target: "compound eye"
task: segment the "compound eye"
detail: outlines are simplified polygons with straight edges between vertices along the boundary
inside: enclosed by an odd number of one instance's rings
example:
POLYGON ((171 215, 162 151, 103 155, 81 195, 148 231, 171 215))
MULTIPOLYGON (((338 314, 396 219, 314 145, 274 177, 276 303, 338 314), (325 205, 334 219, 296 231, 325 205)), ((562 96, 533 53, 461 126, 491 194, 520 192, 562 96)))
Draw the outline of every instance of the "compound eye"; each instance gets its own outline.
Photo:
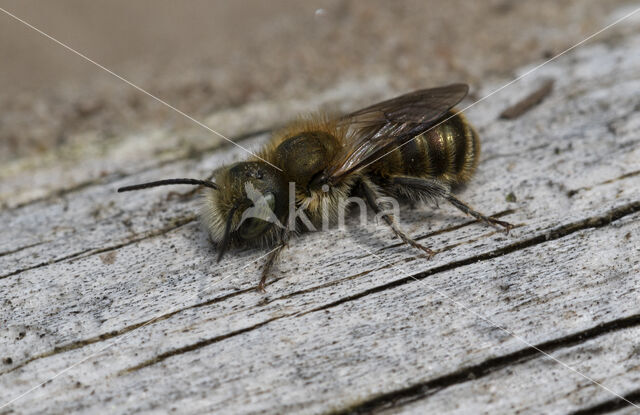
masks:
POLYGON ((273 222, 277 219, 274 212, 275 204, 275 196, 271 193, 267 193, 262 197, 253 201, 254 202, 253 206, 247 209, 243 214, 243 219, 239 228, 238 229, 238 233, 241 238, 246 240, 258 237, 264 233, 273 222))
POLYGON ((247 240, 253 239, 263 234, 270 224, 270 223, 257 218, 250 218, 243 223, 238 230, 238 232, 241 238, 247 240))

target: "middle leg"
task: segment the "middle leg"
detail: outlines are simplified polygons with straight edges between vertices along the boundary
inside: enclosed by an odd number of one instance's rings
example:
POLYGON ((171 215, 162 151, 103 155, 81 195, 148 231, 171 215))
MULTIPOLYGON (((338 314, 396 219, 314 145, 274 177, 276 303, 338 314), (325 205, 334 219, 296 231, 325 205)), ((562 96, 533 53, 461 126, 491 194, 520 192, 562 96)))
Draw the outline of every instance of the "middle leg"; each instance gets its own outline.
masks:
MULTIPOLYGON (((430 259, 436 253, 429 248, 419 243, 408 236, 405 232, 400 229, 393 216, 389 214, 383 214, 382 217, 392 230, 397 237, 407 244, 413 247, 421 250, 427 253, 430 259)), ((360 187, 364 195, 367 202, 372 208, 377 215, 383 211, 382 207, 378 204, 377 199, 379 199, 380 195, 369 181, 363 178, 360 182, 360 187)))

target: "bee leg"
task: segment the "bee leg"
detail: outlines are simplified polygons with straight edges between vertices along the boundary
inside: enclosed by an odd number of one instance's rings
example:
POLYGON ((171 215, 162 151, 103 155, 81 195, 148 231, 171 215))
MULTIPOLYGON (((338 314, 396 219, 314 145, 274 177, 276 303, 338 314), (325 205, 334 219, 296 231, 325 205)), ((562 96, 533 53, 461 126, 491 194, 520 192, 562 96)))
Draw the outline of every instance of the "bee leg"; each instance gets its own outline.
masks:
POLYGON ((507 222, 496 219, 492 217, 488 217, 477 211, 476 211, 471 207, 455 197, 449 194, 446 197, 449 202, 457 208, 463 212, 489 225, 499 229, 503 231, 508 234, 513 227, 513 225, 507 222))
MULTIPOLYGON (((382 217, 392 230, 396 236, 406 244, 423 251, 427 253, 428 257, 431 258, 435 253, 434 251, 410 238, 407 234, 400 229, 392 215, 387 214, 383 214, 382 217)), ((367 202, 377 215, 383 211, 381 206, 376 202, 379 197, 378 192, 365 180, 360 180, 360 186, 367 202)))
POLYGON ((256 286, 257 291, 264 293, 265 292, 266 279, 267 281, 269 271, 274 264, 278 257, 282 251, 288 244, 288 232, 284 232, 281 240, 279 243, 279 245, 270 252, 264 265, 262 269, 260 282, 257 287, 256 286))
POLYGON ((406 177, 398 176, 393 179, 394 184, 404 186, 421 194, 426 198, 437 200, 437 198, 444 198, 461 211, 481 221, 508 233, 514 226, 507 222, 498 220, 492 217, 488 217, 477 211, 451 194, 447 186, 436 180, 431 180, 414 177, 406 177))

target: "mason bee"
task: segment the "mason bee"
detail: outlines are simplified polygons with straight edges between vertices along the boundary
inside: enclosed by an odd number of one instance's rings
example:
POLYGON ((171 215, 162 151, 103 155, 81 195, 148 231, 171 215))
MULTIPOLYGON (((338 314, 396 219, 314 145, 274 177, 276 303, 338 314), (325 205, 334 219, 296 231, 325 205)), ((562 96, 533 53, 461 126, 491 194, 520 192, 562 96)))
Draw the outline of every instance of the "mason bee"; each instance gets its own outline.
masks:
POLYGON ((245 161, 218 168, 207 180, 187 179, 169 179, 119 188, 119 192, 176 184, 198 185, 206 188, 200 217, 217 247, 219 261, 230 246, 276 246, 268 255, 257 289, 263 291, 270 268, 293 234, 335 220, 341 202, 352 195, 362 196, 368 206, 386 222, 394 234, 405 243, 424 252, 431 257, 435 252, 409 237, 379 200, 384 196, 419 201, 444 199, 463 212, 479 220, 508 232, 512 225, 480 213, 451 194, 451 188, 468 181, 476 170, 480 152, 479 136, 463 115, 453 109, 468 93, 466 84, 453 84, 448 86, 414 91, 342 116, 317 115, 299 119, 273 135, 267 145, 257 154, 245 161))

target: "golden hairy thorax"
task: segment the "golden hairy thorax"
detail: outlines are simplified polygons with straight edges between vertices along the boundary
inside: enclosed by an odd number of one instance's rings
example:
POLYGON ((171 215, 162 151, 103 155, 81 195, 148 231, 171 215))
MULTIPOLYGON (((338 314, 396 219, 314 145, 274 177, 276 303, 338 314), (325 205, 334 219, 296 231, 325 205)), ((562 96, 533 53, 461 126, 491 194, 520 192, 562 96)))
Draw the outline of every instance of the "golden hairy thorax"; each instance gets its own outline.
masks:
POLYGON ((295 183, 295 199, 297 207, 303 206, 310 220, 316 227, 322 222, 322 211, 326 210, 329 217, 332 221, 338 215, 339 201, 348 198, 358 175, 356 174, 329 188, 316 188, 310 185, 314 176, 322 172, 334 159, 348 138, 348 133, 346 129, 338 126, 334 119, 321 115, 317 115, 312 117, 302 118, 290 124, 285 128, 274 135, 263 151, 260 156, 282 169, 282 173, 288 183, 295 183))
POLYGON ((318 115, 311 117, 301 118, 275 133, 270 141, 260 153, 259 157, 279 167, 288 179, 302 186, 306 186, 313 174, 325 168, 332 160, 342 146, 347 134, 346 130, 337 126, 336 122, 329 117, 318 115))

